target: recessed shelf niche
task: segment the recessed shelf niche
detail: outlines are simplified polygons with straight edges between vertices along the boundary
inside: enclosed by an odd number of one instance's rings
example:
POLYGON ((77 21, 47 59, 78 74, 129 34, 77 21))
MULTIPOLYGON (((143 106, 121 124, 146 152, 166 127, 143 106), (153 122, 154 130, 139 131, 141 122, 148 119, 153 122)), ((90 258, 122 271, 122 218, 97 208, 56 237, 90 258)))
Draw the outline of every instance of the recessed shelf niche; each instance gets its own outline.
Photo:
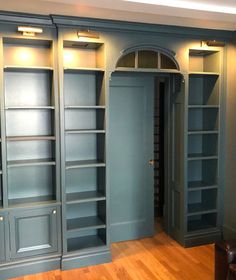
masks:
POLYGON ((8 202, 9 206, 20 206, 26 204, 44 203, 55 202, 56 198, 56 191, 55 170, 55 166, 39 165, 34 165, 30 164, 29 166, 15 166, 8 168, 8 202))
POLYGON ((201 231, 208 231, 211 229, 215 229, 217 226, 217 213, 210 213, 208 214, 202 214, 190 216, 187 219, 187 232, 192 233, 190 232, 201 231))
POLYGON ((67 229, 67 248, 68 252, 79 250, 86 249, 93 247, 105 246, 106 244, 106 209, 106 205, 105 201, 100 201, 96 202, 86 202, 67 206, 67 223, 66 221, 67 229))
POLYGON ((103 69, 104 67, 104 45, 101 43, 92 42, 70 41, 64 41, 64 45, 63 54, 64 58, 63 61, 64 69, 99 69, 103 69))
POLYGON ((189 132, 200 131, 217 131, 219 126, 218 124, 219 120, 219 112, 218 108, 191 108, 190 110, 189 108, 188 121, 188 126, 189 132))
POLYGON ((217 190, 216 188, 214 189, 205 189, 190 191, 188 194, 188 215, 195 215, 201 213, 212 211, 216 211, 217 207, 217 190))
POLYGON ((190 75, 189 78, 189 105, 197 105, 202 106, 213 105, 218 106, 219 104, 219 77, 217 76, 195 75, 190 75))
POLYGON ((192 72, 207 74, 207 73, 212 74, 216 74, 220 72, 220 52, 218 51, 213 50, 195 49, 191 49, 189 52, 189 71, 192 72))
POLYGON ((193 135, 189 135, 188 144, 188 158, 201 157, 214 156, 218 156, 218 135, 216 134, 191 134, 193 135))
POLYGON ((194 184, 198 183, 201 185, 209 186, 213 185, 217 185, 218 181, 218 161, 215 159, 208 159, 206 160, 201 160, 189 161, 188 164, 188 181, 190 185, 196 183, 194 184))
POLYGON ((105 180, 106 176, 104 167, 97 168, 93 167, 94 168, 89 168, 71 169, 66 172, 66 203, 70 204, 89 201, 105 200, 106 196, 105 184, 105 180))

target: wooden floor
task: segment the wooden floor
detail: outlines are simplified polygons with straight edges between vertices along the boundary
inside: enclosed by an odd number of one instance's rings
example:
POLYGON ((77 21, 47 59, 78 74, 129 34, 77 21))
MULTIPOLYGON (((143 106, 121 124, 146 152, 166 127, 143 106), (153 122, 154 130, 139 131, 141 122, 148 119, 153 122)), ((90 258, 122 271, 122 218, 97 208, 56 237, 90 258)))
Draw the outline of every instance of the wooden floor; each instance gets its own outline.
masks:
POLYGON ((113 244, 111 248, 113 259, 112 263, 94 266, 62 272, 58 270, 40 274, 16 278, 13 280, 111 280, 155 280, 153 279, 162 280, 213 280, 213 269, 214 265, 213 261, 214 257, 213 245, 210 245, 184 249, 174 241, 167 236, 163 231, 159 230, 155 237, 134 241, 122 242, 113 244))

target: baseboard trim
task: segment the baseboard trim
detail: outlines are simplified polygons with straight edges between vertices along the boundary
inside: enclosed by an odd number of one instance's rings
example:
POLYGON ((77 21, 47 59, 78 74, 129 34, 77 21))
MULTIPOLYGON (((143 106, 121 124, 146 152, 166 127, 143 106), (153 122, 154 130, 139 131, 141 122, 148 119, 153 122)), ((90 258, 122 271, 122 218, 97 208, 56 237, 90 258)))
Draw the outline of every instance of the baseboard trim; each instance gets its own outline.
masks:
POLYGON ((185 237, 184 242, 184 247, 192 247, 197 246, 214 243, 219 241, 222 240, 222 233, 220 230, 218 231, 211 232, 199 234, 197 235, 190 235, 185 237))
POLYGON ((234 239, 236 238, 236 229, 233 228, 227 225, 224 225, 223 228, 223 235, 225 240, 234 239))
POLYGON ((115 223, 111 223, 110 228, 111 243, 130 240, 134 240, 153 236, 154 234, 154 225, 146 223, 144 219, 140 220, 130 221, 125 222, 115 223))
POLYGON ((15 263, 13 262, 2 265, 1 264, 0 271, 0 280, 6 280, 12 278, 21 277, 27 275, 33 274, 54 270, 60 269, 61 263, 61 257, 54 257, 50 258, 46 257, 48 258, 38 260, 36 259, 23 262, 17 262, 15 263))
POLYGON ((112 261, 111 254, 109 249, 104 249, 106 250, 96 252, 92 252, 87 254, 75 255, 67 255, 62 257, 61 265, 61 269, 64 270, 76 269, 77 268, 89 266, 94 265, 111 262, 112 261))

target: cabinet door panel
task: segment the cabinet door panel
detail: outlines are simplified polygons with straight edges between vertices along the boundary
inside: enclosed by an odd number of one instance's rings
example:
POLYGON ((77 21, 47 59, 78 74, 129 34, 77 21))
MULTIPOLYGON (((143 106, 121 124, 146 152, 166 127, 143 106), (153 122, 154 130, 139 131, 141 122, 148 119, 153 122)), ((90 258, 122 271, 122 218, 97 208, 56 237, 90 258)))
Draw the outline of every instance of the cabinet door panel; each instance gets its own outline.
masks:
POLYGON ((2 213, 0 213, 0 262, 4 262, 6 259, 6 228, 7 222, 6 224, 7 215, 2 213))
POLYGON ((56 252, 58 249, 58 211, 57 207, 46 208, 29 210, 22 210, 14 211, 10 213, 10 226, 11 248, 11 258, 15 258, 24 257, 56 252))

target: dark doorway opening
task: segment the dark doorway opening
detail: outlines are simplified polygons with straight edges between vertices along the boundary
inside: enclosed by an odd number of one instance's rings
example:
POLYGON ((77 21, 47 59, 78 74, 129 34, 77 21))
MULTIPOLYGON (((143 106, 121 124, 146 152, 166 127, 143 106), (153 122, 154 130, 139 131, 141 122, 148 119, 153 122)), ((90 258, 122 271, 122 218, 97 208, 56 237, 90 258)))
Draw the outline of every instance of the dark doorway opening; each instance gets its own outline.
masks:
POLYGON ((164 150, 165 152, 164 127, 165 123, 164 119, 165 113, 165 101, 166 83, 165 79, 156 78, 155 85, 154 108, 154 212, 155 216, 159 221, 163 218, 164 214, 165 196, 165 177, 164 179, 165 173, 164 171, 165 165, 164 157, 165 159, 164 150))

